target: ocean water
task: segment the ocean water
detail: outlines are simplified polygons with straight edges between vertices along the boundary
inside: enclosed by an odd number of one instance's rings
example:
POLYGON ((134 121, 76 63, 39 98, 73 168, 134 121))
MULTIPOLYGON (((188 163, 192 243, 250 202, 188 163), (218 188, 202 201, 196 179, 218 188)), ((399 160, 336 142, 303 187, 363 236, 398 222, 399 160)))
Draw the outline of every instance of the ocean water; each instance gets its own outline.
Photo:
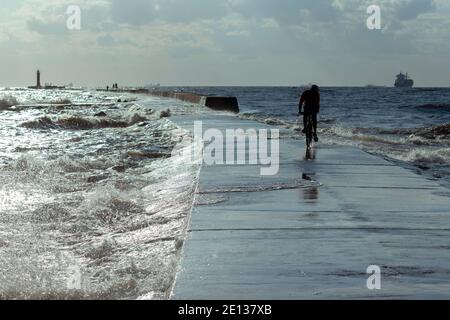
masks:
MULTIPOLYGON (((179 146, 189 148, 196 142, 189 138, 189 133, 178 128, 167 118, 161 116, 161 112, 170 109, 172 113, 183 113, 184 103, 148 97, 135 97, 84 91, 43 91, 2 89, 0 93, 2 109, 0 113, 0 176, 0 299, 138 299, 167 299, 176 270, 197 183, 199 165, 185 160, 179 146), (11 101, 20 106, 10 108, 11 101), (176 144, 179 152, 172 152, 176 144)), ((190 112, 195 112, 195 107, 189 107, 190 112)))
MULTIPOLYGON (((208 109, 178 101, 139 95, 119 94, 89 91, 43 91, 20 89, 0 89, 0 221, 0 298, 21 299, 66 299, 70 298, 93 299, 164 299, 168 297, 178 265, 201 165, 186 160, 179 148, 192 148, 194 143, 189 133, 180 129, 166 116, 190 113, 215 113, 208 109)), ((450 89, 338 88, 323 88, 320 121, 320 137, 322 143, 354 146, 413 169, 450 187, 450 89)), ((288 129, 281 138, 301 139, 297 114, 299 88, 251 88, 222 87, 218 88, 169 88, 208 94, 238 96, 242 112, 235 117, 253 120, 288 129)))
MULTIPOLYGON (((424 88, 402 89, 385 87, 359 88, 326 87, 321 89, 322 106, 319 121, 319 130, 322 143, 354 146, 415 170, 428 178, 438 180, 445 186, 450 187, 450 88, 424 88)), ((239 117, 290 129, 290 133, 285 138, 305 139, 298 131, 299 125, 297 114, 299 95, 304 88, 284 87, 210 87, 182 88, 178 87, 172 89, 217 95, 238 96, 241 112, 239 117)))

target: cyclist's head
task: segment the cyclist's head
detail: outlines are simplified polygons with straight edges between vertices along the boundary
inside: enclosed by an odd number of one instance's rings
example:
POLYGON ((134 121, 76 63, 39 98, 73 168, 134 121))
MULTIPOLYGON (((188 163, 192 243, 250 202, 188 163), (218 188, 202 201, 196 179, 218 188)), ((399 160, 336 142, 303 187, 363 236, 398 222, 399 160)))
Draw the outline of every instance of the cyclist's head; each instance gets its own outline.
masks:
POLYGON ((318 93, 320 90, 318 86, 316 85, 312 85, 311 90, 318 93))

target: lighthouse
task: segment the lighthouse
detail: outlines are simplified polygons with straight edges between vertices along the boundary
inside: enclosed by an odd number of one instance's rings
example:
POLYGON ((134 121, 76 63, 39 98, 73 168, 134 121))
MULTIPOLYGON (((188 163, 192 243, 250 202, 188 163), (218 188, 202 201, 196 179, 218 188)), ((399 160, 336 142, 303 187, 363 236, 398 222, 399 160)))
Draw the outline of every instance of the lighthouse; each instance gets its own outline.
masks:
POLYGON ((37 77, 36 88, 39 89, 41 88, 40 73, 39 69, 38 71, 37 69, 37 77))
POLYGON ((41 74, 40 70, 37 70, 36 73, 36 85, 27 87, 30 89, 65 89, 65 86, 56 86, 49 84, 45 84, 43 87, 41 84, 41 74))

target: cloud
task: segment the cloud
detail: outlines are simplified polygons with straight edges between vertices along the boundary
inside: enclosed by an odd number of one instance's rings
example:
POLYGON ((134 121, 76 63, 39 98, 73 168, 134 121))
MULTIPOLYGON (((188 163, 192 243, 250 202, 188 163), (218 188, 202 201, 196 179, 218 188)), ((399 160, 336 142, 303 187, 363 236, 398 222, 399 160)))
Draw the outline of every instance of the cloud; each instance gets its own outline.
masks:
POLYGON ((68 32, 65 21, 61 19, 58 21, 50 22, 46 22, 35 18, 31 18, 31 19, 27 21, 27 25, 28 29, 34 32, 36 32, 42 35, 66 35, 68 32))
POLYGON ((421 14, 434 11, 437 8, 433 0, 411 0, 407 2, 404 2, 397 8, 396 13, 397 18, 404 20, 408 20, 415 19, 421 14))
POLYGON ((227 1, 223 0, 210 0, 206 1, 202 0, 159 0, 157 5, 159 9, 160 18, 170 23, 185 23, 197 20, 205 20, 218 19, 227 15, 228 9, 227 1))
POLYGON ((158 21, 172 23, 188 23, 196 20, 207 19, 216 19, 227 15, 227 2, 222 0, 135 0, 131 1, 115 0, 110 0, 112 18, 115 22, 138 26, 149 24, 158 21))
POLYGON ((131 1, 115 0, 110 0, 111 5, 110 10, 112 20, 117 23, 123 23, 137 26, 149 23, 156 17, 157 9, 155 6, 155 1, 151 0, 135 0, 131 1))
POLYGON ((329 21, 336 18, 339 11, 339 7, 334 1, 312 0, 305 0, 301 1, 289 0, 280 0, 276 1, 268 0, 261 0, 257 1, 253 0, 230 0, 230 4, 233 11, 241 14, 247 17, 256 17, 273 18, 281 25, 299 25, 303 23, 303 19, 306 14, 319 21, 329 21))
MULTIPOLYGON (((1 0, 0 17, 2 24, 0 31, 0 47, 3 61, 22 64, 26 60, 32 65, 37 61, 48 60, 47 70, 58 60, 61 65, 79 60, 87 71, 96 69, 95 60, 109 76, 118 70, 131 70, 143 79, 157 69, 160 77, 178 79, 199 78, 198 74, 179 75, 180 70, 196 69, 215 70, 215 78, 218 82, 224 75, 230 83, 234 75, 240 75, 249 81, 253 78, 256 83, 265 75, 272 75, 265 80, 276 82, 299 78, 296 68, 301 69, 306 78, 317 76, 316 81, 344 78, 349 69, 366 70, 375 65, 382 69, 381 62, 392 61, 391 67, 397 67, 398 60, 405 61, 426 53, 428 58, 446 64, 446 59, 440 58, 450 52, 450 35, 447 31, 450 27, 450 2, 446 0, 162 0, 1 0), (366 29, 367 6, 376 2, 382 7, 383 31, 366 29), (82 15, 82 31, 69 31, 66 27, 66 7, 73 4, 80 6, 82 15), (143 73, 143 68, 151 72, 143 73)), ((90 80, 101 79, 103 75, 91 73, 90 80)), ((405 68, 414 72, 413 68, 401 65, 405 68)), ((202 78, 196 82, 208 81, 202 78)), ((352 74, 357 78, 357 70, 352 74)))
POLYGON ((116 44, 116 42, 114 38, 110 35, 102 35, 97 38, 97 43, 102 46, 110 46, 116 44))

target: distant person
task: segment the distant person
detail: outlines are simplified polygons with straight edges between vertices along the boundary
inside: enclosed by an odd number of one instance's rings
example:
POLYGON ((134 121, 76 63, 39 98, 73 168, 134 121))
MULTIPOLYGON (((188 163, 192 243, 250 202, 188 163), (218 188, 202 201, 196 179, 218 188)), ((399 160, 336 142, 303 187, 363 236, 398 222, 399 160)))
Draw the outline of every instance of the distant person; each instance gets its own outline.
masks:
POLYGON ((303 133, 306 133, 307 117, 308 115, 312 115, 313 123, 314 137, 314 141, 318 143, 319 139, 317 133, 317 115, 320 110, 320 90, 317 85, 313 85, 309 90, 304 91, 301 97, 299 104, 299 115, 303 114, 304 118, 303 117, 304 126, 303 133), (304 112, 302 112, 302 107, 304 107, 304 112))

